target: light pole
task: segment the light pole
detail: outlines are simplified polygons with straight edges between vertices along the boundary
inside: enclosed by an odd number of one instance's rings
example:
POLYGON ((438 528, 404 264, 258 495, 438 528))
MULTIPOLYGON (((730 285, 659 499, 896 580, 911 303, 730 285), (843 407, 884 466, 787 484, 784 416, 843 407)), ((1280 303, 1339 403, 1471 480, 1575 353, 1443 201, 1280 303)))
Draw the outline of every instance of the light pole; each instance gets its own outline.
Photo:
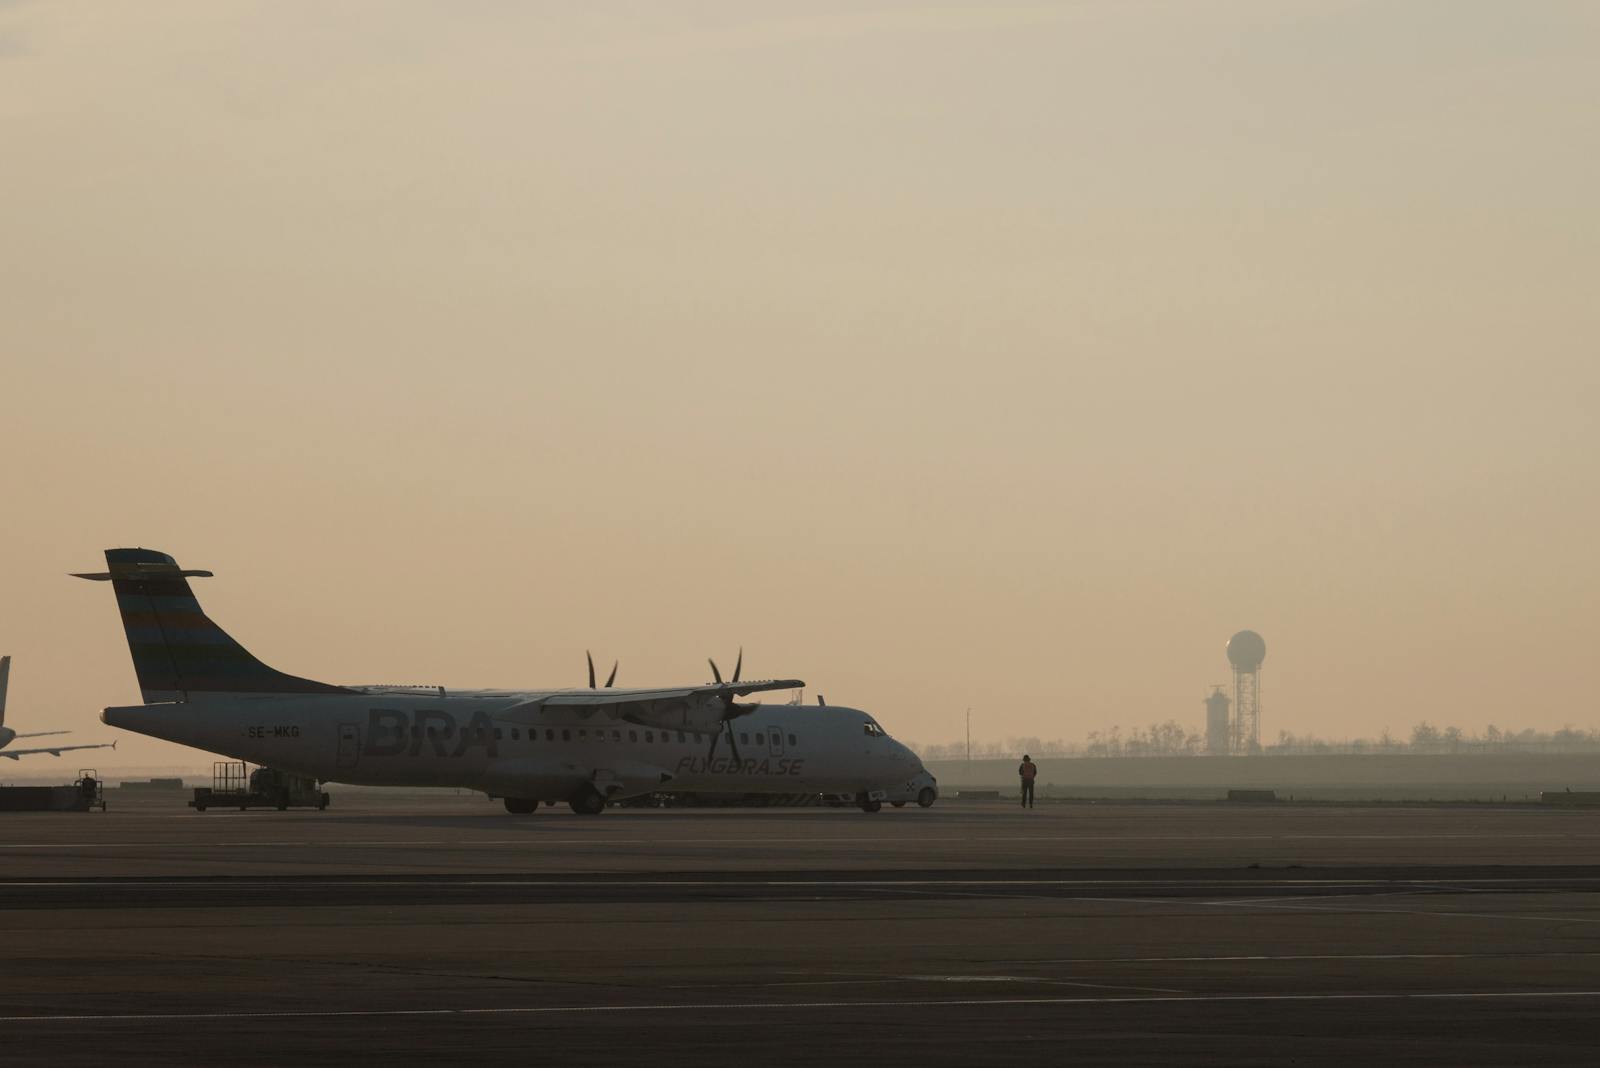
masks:
POLYGON ((971 732, 970 728, 971 720, 971 710, 969 706, 966 710, 966 760, 970 765, 971 759, 971 732))

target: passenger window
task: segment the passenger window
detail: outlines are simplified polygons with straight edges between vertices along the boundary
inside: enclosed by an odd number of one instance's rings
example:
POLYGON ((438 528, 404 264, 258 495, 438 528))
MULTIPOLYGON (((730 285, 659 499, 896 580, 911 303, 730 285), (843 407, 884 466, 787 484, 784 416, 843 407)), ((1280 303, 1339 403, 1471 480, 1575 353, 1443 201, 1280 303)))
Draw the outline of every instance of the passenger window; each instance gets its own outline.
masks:
POLYGON ((546 729, 546 741, 555 741, 555 733, 553 729, 546 729))
POLYGON ((629 730, 629 742, 638 742, 637 732, 633 730, 629 730))
POLYGON ((513 741, 520 740, 520 733, 519 728, 511 728, 511 736, 513 741))
POLYGON ((571 741, 571 733, 570 729, 562 729, 562 739, 565 743, 571 741))
POLYGON ((583 741, 587 740, 587 729, 579 729, 578 734, 579 741, 583 741))
POLYGON ((679 743, 684 743, 686 740, 684 732, 680 731, 677 734, 677 739, 679 743))
POLYGON ((494 728, 494 740, 498 741, 502 739, 502 728, 494 728))
POLYGON ((791 733, 787 735, 788 744, 790 747, 797 745, 797 740, 795 735, 791 733))
POLYGON ((654 742, 653 732, 649 731, 645 731, 645 741, 648 743, 654 742))
POLYGON ((741 744, 749 745, 749 740, 748 736, 746 732, 741 732, 740 736, 741 744))
POLYGON ((614 742, 621 742, 621 734, 619 730, 613 729, 612 732, 612 738, 614 742))

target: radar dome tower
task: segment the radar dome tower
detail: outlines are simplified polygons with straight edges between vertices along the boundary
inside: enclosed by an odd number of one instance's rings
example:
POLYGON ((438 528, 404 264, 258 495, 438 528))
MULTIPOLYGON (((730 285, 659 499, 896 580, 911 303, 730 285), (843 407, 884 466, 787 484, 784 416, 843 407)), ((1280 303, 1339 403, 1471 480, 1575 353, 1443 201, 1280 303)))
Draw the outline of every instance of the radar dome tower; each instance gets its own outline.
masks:
POLYGON ((1237 633, 1227 642, 1226 653, 1234 673, 1234 714, 1232 740, 1232 751, 1237 754, 1260 752, 1260 717, 1259 672, 1266 653, 1265 641, 1255 631, 1245 630, 1237 633))

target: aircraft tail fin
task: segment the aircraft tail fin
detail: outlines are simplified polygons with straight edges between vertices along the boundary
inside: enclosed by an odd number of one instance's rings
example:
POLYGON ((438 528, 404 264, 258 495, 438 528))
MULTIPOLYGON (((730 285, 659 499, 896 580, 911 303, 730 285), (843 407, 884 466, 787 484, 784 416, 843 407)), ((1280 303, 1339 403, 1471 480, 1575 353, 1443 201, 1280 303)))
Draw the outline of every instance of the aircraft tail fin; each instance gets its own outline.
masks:
POLYGON ((188 583, 189 577, 209 577, 212 572, 180 569, 171 556, 150 549, 106 549, 108 572, 75 574, 81 578, 112 583, 144 700, 149 703, 187 699, 190 693, 227 692, 302 694, 350 692, 345 688, 285 674, 263 664, 204 614, 188 583))

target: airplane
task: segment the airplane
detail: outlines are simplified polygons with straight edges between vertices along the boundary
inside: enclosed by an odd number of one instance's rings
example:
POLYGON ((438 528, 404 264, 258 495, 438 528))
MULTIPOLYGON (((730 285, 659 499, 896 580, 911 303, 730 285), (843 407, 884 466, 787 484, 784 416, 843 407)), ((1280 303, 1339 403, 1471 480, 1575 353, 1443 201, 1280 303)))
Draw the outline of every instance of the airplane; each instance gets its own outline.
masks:
POLYGON ((11 660, 11 656, 0 657, 0 757, 16 760, 23 756, 46 753, 59 757, 61 752, 97 748, 115 748, 116 742, 59 746, 44 746, 36 748, 12 750, 8 748, 11 742, 19 738, 31 738, 66 734, 70 731, 52 731, 19 733, 5 725, 5 710, 11 660))
POLYGON ((107 571, 72 576, 112 583, 145 704, 106 707, 100 719, 111 726, 327 781, 359 785, 455 787, 483 791, 515 815, 564 802, 577 814, 600 814, 609 802, 663 790, 784 794, 849 793, 865 812, 878 812, 891 787, 926 779, 915 800, 925 808, 937 797, 936 785, 914 752, 892 738, 869 714, 849 707, 767 707, 738 700, 751 694, 803 687, 799 679, 741 681, 742 653, 729 680, 711 663, 714 683, 637 689, 595 686, 591 660, 590 688, 554 690, 448 690, 442 686, 345 686, 285 674, 263 664, 204 614, 188 582, 212 572, 181 569, 171 555, 143 548, 106 549, 107 571))

